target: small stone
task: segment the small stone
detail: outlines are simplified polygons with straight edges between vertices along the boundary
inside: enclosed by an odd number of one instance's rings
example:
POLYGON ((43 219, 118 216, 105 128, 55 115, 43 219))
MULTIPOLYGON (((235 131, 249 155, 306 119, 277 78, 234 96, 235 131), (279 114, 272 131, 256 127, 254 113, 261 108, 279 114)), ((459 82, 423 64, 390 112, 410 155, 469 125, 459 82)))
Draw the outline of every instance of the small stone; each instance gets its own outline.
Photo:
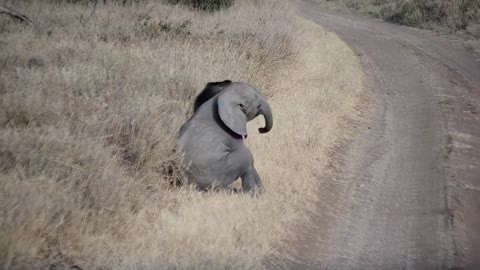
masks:
POLYGON ((43 60, 33 57, 28 60, 27 65, 29 68, 42 67, 45 65, 43 61, 43 60))

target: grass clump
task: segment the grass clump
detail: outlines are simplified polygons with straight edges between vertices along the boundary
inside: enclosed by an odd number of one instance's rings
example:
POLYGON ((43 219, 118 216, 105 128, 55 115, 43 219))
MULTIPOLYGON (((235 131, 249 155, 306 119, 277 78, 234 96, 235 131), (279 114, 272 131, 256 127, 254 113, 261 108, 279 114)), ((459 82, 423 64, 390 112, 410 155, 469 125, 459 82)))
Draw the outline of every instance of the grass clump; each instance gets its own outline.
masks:
POLYGON ((396 23, 423 28, 463 34, 469 37, 476 38, 480 38, 480 0, 422 0, 418 1, 412 0, 400 0, 396 1, 380 0, 340 0, 348 7, 364 13, 396 23))
POLYGON ((168 0, 171 2, 169 3, 177 4, 181 4, 192 7, 195 9, 206 11, 215 11, 226 8, 230 7, 234 2, 234 0, 168 0))

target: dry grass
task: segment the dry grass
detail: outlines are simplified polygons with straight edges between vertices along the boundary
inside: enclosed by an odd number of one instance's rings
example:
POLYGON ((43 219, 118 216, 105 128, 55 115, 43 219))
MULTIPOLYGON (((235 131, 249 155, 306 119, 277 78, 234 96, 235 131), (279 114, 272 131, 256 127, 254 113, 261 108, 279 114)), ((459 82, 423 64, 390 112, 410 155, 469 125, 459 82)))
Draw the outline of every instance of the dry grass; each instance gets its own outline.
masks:
MULTIPOLYGON (((286 2, 245 0, 237 2, 229 9, 209 14, 200 13, 181 7, 146 1, 143 5, 121 6, 114 4, 98 5, 94 15, 87 20, 92 8, 82 4, 17 3, 17 8, 28 14, 39 27, 34 29, 0 16, 0 263, 2 269, 66 269, 75 264, 85 269, 261 269, 266 258, 274 256, 295 223, 302 220, 322 194, 322 183, 333 146, 346 136, 346 119, 354 117, 357 98, 362 89, 362 77, 359 65, 352 52, 335 36, 310 23, 296 21, 286 2), (225 79, 249 81, 269 97, 275 117, 275 128, 266 135, 254 135, 248 142, 255 156, 256 166, 265 183, 268 192, 259 198, 225 193, 200 193, 189 187, 173 187, 169 182, 180 174, 169 169, 175 158, 172 154, 175 133, 190 113, 194 95, 206 82, 225 79)), ((249 128, 261 125, 256 120, 249 128)))
POLYGON ((461 34, 471 38, 480 38, 480 0, 399 0, 395 1, 385 0, 341 0, 339 1, 351 8, 386 20, 392 22, 429 29, 461 34))

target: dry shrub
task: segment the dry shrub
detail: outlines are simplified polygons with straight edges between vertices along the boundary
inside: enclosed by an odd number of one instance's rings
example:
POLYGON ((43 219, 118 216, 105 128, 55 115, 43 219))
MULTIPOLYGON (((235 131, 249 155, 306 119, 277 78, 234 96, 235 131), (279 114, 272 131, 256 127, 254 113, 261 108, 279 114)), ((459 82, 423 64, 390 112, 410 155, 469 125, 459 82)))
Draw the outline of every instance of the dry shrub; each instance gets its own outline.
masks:
POLYGON ((229 7, 233 4, 234 0, 168 0, 170 3, 175 4, 181 4, 192 7, 199 10, 208 11, 213 11, 229 7))
POLYGON ((480 38, 480 0, 419 0, 401 0, 397 1, 381 0, 340 0, 349 7, 389 21, 402 24, 430 29, 441 30, 456 33, 461 33, 474 38, 480 38))
POLYGON ((35 29, 0 16, 0 126, 0 262, 3 269, 71 269, 76 265, 84 269, 260 269, 267 257, 275 256, 280 242, 320 197, 323 169, 331 160, 329 153, 337 141, 345 136, 345 118, 353 113, 356 96, 362 88, 359 66, 352 52, 337 38, 310 25, 296 24, 290 7, 283 1, 237 1, 232 7, 212 13, 197 12, 179 5, 162 4, 152 0, 130 5, 122 5, 115 1, 99 2, 92 17, 92 6, 74 1, 17 2, 17 8, 27 14, 39 26, 35 29), (266 136, 255 135, 250 141, 260 173, 266 183, 267 193, 258 198, 226 192, 202 193, 187 185, 177 186, 184 178, 176 168, 173 147, 176 132, 190 114, 193 96, 208 82, 226 79, 248 81, 270 98, 277 124, 266 136))

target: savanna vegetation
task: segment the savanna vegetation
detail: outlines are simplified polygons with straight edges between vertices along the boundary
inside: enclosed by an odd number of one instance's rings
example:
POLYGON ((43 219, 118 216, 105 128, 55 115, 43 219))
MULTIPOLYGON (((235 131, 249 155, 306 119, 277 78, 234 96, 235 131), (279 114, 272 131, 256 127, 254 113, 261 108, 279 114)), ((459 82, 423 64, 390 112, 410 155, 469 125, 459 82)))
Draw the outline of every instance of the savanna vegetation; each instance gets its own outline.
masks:
POLYGON ((349 8, 378 17, 391 22, 433 30, 461 34, 471 38, 480 38, 480 0, 398 0, 394 1, 388 0, 338 0, 349 8))
POLYGON ((213 6, 199 6, 190 1, 5 1, 0 4, 22 11, 32 21, 33 26, 8 16, 0 15, 0 269, 261 269, 274 258, 284 256, 282 245, 291 236, 295 225, 306 220, 306 213, 322 200, 327 209, 331 196, 326 186, 335 146, 348 137, 348 124, 356 115, 356 106, 363 88, 362 73, 353 52, 334 35, 296 17, 287 2, 274 0, 221 1, 213 6), (201 193, 183 182, 182 173, 176 169, 176 157, 173 149, 176 132, 191 113, 193 99, 207 82, 226 79, 247 81, 268 97, 275 119, 274 129, 266 135, 257 134, 258 121, 251 124, 247 142, 255 157, 256 168, 264 181, 266 193, 257 197, 227 192, 201 193))

